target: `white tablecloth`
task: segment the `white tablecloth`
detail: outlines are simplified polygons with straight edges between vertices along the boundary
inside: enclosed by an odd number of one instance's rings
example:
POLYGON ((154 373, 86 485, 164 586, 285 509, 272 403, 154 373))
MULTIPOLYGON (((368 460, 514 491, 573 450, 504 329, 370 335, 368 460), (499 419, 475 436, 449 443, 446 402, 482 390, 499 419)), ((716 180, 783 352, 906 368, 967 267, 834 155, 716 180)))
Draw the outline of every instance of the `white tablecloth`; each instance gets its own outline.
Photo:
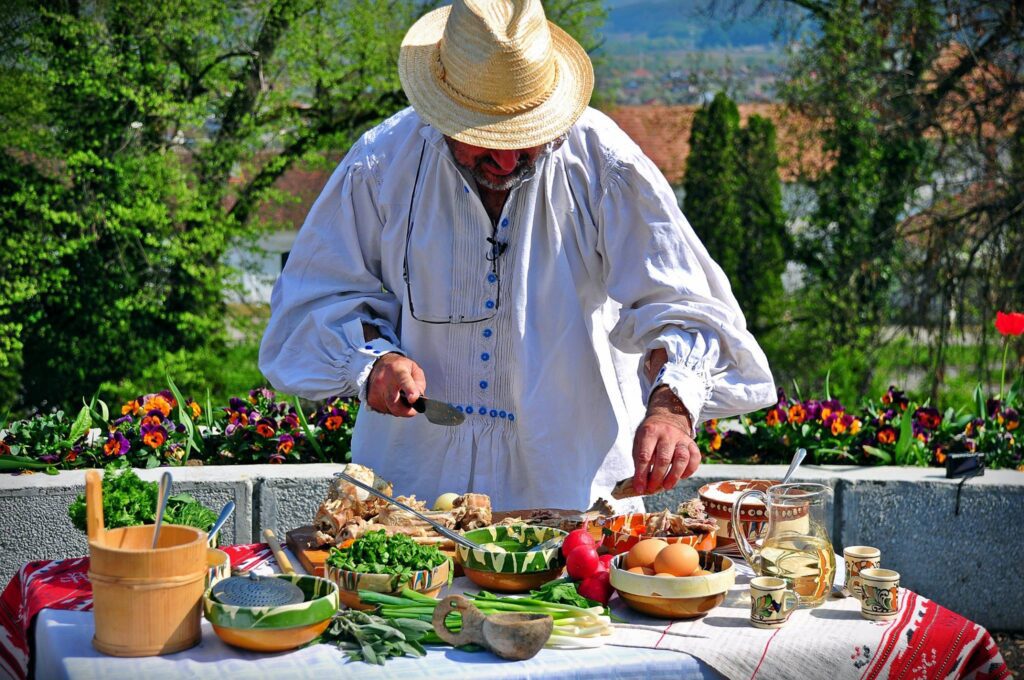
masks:
MULTIPOLYGON (((688 654, 670 650, 635 648, 609 645, 594 649, 568 650, 543 649, 532 659, 514 662, 502 660, 487 652, 465 652, 448 647, 429 647, 426 658, 402 657, 387 660, 384 666, 349 661, 345 653, 330 645, 317 645, 286 653, 261 654, 230 647, 218 638, 205 618, 202 622, 202 637, 199 646, 176 654, 156 657, 120 658, 100 654, 90 644, 95 630, 92 612, 43 609, 37 617, 35 636, 35 677, 41 680, 155 680, 163 678, 234 678, 278 680, 296 678, 323 680, 330 678, 500 678, 509 680, 532 678, 582 679, 629 678, 687 680, 722 677, 709 666, 688 654)), ((452 592, 478 588, 463 577, 454 581, 452 592)), ((272 563, 255 569, 259 573, 270 573, 277 570, 272 563)), ((301 571, 298 560, 289 553, 290 562, 301 571)))
POLYGON ((297 678, 324 680, 337 677, 394 679, 407 678, 500 678, 505 679, 534 678, 632 678, 685 680, 722 677, 690 655, 672 651, 609 646, 594 649, 566 650, 544 649, 532 659, 515 662, 504 661, 487 652, 464 652, 448 647, 429 647, 425 658, 400 657, 388 660, 384 666, 349 661, 344 653, 328 645, 316 645, 288 653, 264 654, 249 652, 224 645, 204 619, 201 643, 190 650, 162 657, 118 658, 102 655, 90 646, 94 627, 92 613, 45 609, 38 615, 36 627, 36 677, 42 680, 61 680, 65 678, 105 680, 155 680, 161 678, 235 678, 275 680, 297 678))

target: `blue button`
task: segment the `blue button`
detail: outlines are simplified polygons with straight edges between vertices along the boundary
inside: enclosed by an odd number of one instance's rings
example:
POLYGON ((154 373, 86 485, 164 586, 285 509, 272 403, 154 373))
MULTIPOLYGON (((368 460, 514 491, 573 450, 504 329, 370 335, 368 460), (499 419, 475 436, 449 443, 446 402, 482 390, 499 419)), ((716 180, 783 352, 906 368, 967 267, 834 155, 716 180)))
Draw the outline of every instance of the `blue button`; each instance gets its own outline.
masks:
POLYGON ((506 418, 508 414, 507 413, 506 411, 502 410, 497 414, 502 418, 506 418))
POLYGON ((364 348, 368 350, 370 350, 372 349, 372 345, 367 344, 364 348))
POLYGON ((488 328, 487 328, 482 331, 483 337, 487 338, 491 337, 493 333, 492 329, 488 328))
POLYGON ((485 352, 481 354, 481 360, 484 361, 488 361, 490 358, 490 354, 486 352, 485 352))
POLYGON ((460 405, 456 405, 458 406, 455 406, 456 410, 460 412, 463 412, 464 408, 460 405))
POLYGON ((479 382, 479 385, 481 389, 486 389, 488 386, 488 382, 484 380, 483 380, 479 382))
POLYGON ((493 283, 497 282, 497 275, 493 273, 489 273, 487 277, 488 282, 493 283))
POLYGON ((489 309, 493 309, 495 306, 495 304, 493 300, 487 300, 485 303, 485 307, 489 309))
POLYGON ((507 217, 502 220, 501 225, 503 227, 507 227, 509 222, 508 218, 507 217))
POLYGON ((465 193, 469 193, 469 189, 468 186, 464 185, 464 189, 465 193))
POLYGON ((484 415, 488 412, 485 406, 481 406, 480 408, 479 406, 478 412, 479 414, 484 415))
POLYGON ((492 417, 497 417, 498 413, 496 410, 492 409, 491 411, 490 409, 489 415, 492 417))
POLYGON ((514 414, 510 413, 508 415, 508 420, 510 421, 514 421, 515 419, 515 418, 514 414))

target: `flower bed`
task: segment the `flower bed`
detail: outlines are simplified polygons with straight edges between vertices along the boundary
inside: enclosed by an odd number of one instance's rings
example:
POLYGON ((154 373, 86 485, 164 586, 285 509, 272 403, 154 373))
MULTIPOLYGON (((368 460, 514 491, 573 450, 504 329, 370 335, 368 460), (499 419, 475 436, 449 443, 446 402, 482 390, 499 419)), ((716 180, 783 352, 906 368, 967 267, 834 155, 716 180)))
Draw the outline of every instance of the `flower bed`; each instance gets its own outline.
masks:
POLYGON ((0 470, 47 470, 101 467, 112 462, 127 463, 134 467, 149 468, 163 465, 328 462, 349 462, 351 430, 358 407, 357 401, 335 397, 327 400, 307 415, 297 399, 292 402, 278 401, 274 392, 263 387, 250 391, 247 399, 232 397, 227 406, 201 405, 193 398, 182 398, 172 382, 171 389, 140 396, 119 407, 119 413, 112 413, 104 402, 96 400, 82 408, 73 421, 60 411, 6 424, 0 431, 0 470))
MULTIPOLYGON (((359 404, 354 399, 332 398, 305 414, 298 400, 282 401, 268 388, 253 389, 246 398, 232 397, 226 406, 215 407, 182 397, 172 383, 171 389, 134 398, 113 414, 101 400, 83 407, 73 422, 61 411, 10 423, 0 429, 0 470, 47 470, 101 467, 115 461, 145 468, 163 465, 349 462, 351 431, 359 404)), ((796 447, 806 447, 814 463, 832 464, 942 466, 948 453, 983 451, 987 467, 1024 469, 1024 439, 1020 435, 1024 379, 1019 377, 1004 398, 985 398, 977 388, 973 408, 957 410, 915 403, 894 386, 878 399, 853 410, 827 395, 825 399, 791 398, 780 388, 776 405, 729 422, 707 421, 699 430, 697 442, 709 463, 787 463, 796 447)))
POLYGON ((713 420, 705 423, 698 434, 698 444, 708 461, 734 463, 788 463, 794 449, 804 446, 815 463, 827 464, 942 466, 949 454, 957 452, 984 452, 988 468, 1014 468, 1024 471, 1024 437, 1020 437, 1021 403, 1024 398, 1024 380, 1018 379, 1002 399, 995 397, 985 399, 979 388, 975 390, 975 403, 971 409, 944 409, 912 402, 905 393, 892 386, 876 401, 869 401, 856 409, 849 409, 837 399, 792 399, 780 388, 775 406, 723 423, 713 420))

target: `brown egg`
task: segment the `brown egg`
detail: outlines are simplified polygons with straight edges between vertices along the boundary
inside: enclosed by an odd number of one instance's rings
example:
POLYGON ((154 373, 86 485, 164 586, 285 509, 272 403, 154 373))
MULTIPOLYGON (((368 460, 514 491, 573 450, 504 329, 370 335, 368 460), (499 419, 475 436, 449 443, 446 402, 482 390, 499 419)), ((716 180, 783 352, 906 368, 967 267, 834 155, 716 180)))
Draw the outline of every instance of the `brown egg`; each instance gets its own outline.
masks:
POLYGON ((638 567, 651 567, 660 551, 669 545, 664 541, 659 539, 646 539, 640 541, 634 546, 629 551, 626 558, 626 564, 627 568, 638 567))
POLYGON ((648 567, 641 567, 637 566, 628 569, 627 571, 632 573, 644 575, 653 575, 655 574, 654 570, 648 567))
POLYGON ((664 572, 676 576, 690 576, 699 566, 699 555, 695 549, 688 545, 681 543, 675 543, 668 546, 658 553, 653 564, 655 571, 660 573, 664 572))
POLYGON ((702 569, 696 569, 690 576, 699 576, 703 575, 704 576, 713 574, 714 572, 708 570, 702 569))
POLYGON ((655 576, 660 577, 675 578, 677 577, 673 574, 665 572, 659 572, 654 574, 655 576))

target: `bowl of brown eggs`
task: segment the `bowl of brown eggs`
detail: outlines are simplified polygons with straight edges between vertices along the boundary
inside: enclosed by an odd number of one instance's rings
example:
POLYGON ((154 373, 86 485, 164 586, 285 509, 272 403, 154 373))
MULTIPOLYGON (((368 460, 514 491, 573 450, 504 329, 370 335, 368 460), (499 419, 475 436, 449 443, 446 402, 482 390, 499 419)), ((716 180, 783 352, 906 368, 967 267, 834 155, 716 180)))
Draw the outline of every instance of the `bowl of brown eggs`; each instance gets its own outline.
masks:
POLYGON ((679 543, 670 544, 658 539, 647 539, 637 543, 629 552, 618 555, 610 562, 610 583, 626 604, 636 611, 655 617, 678 619, 696 618, 705 614, 721 603, 735 582, 735 567, 730 558, 708 551, 699 551, 688 545, 679 543))

